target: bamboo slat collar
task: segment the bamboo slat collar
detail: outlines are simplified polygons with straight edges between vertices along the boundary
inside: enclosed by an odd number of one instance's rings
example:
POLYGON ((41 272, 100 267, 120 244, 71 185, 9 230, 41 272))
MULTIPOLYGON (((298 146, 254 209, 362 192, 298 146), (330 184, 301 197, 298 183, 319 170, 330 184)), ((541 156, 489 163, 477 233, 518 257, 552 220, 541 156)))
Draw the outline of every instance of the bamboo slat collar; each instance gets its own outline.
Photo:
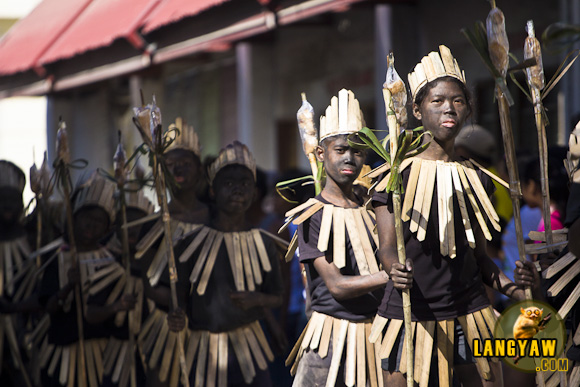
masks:
POLYGON ((31 250, 25 236, 13 240, 0 242, 0 296, 5 296, 12 297, 15 302, 19 301, 29 296, 33 289, 34 283, 33 278, 28 278, 35 275, 33 268, 26 264, 31 253, 31 250), (22 270, 28 270, 23 283, 18 287, 15 286, 15 278, 20 275, 22 270))
MULTIPOLYGON (((91 251, 78 253, 78 257, 80 276, 80 282, 82 286, 83 303, 85 309, 89 294, 89 280, 98 270, 106 270, 106 267, 116 263, 112 254, 105 248, 102 248, 91 251)), ((60 290, 68 284, 68 271, 72 266, 72 259, 68 251, 60 251, 57 258, 58 266, 58 277, 60 290)), ((64 301, 63 311, 68 312, 74 299, 74 294, 72 291, 64 301)))
MULTIPOLYGON (((329 249, 330 236, 332 232, 332 249, 333 253, 332 260, 338 269, 345 267, 346 261, 346 235, 348 235, 355 257, 358 269, 361 275, 373 274, 379 271, 374 249, 370 239, 372 236, 375 246, 378 246, 378 237, 375 231, 375 215, 365 207, 351 208, 344 208, 329 204, 325 204, 313 198, 284 214, 287 218, 280 231, 284 230, 289 224, 300 225, 319 211, 323 211, 317 248, 323 253, 329 249)), ((286 261, 291 260, 298 245, 297 233, 295 233, 290 244, 286 257, 286 261)))
POLYGON ((179 257, 180 262, 187 262, 196 250, 202 247, 190 275, 191 286, 197 285, 196 290, 199 295, 204 295, 217 258, 218 253, 222 245, 225 244, 232 273, 237 291, 253 291, 263 282, 263 273, 272 271, 270 260, 262 235, 262 231, 258 229, 253 229, 243 232, 221 232, 202 225, 197 234, 179 257))
MULTIPOLYGON (((471 248, 475 248, 475 238, 473 229, 474 219, 470 219, 468 208, 471 208, 475 218, 487 240, 491 240, 492 236, 487 224, 488 220, 495 230, 500 231, 499 218, 478 176, 476 168, 471 160, 467 160, 459 162, 449 162, 420 159, 415 157, 404 161, 400 170, 411 167, 409 178, 405 191, 402 209, 402 218, 404 222, 410 221, 410 230, 415 233, 419 241, 425 240, 432 202, 434 195, 437 201, 439 241, 441 254, 455 259, 457 253, 454 221, 455 216, 459 215, 463 221, 465 235, 471 248), (453 204, 456 199, 459 205, 460 214, 455 214, 453 204)), ((375 187, 376 192, 384 191, 390 175, 390 171, 375 187)), ((388 171, 388 166, 373 171, 373 175, 388 171)), ((494 176, 490 171, 483 171, 490 176, 494 176)))
MULTIPOLYGON (((139 242, 136 247, 135 259, 139 259, 150 250, 153 245, 162 237, 161 246, 165 244, 165 239, 169 237, 173 246, 198 230, 203 227, 201 224, 188 223, 172 219, 171 226, 172 235, 168 236, 164 236, 164 229, 162 220, 158 220, 149 231, 139 242)), ((166 248, 159 248, 156 253, 147 271, 147 276, 152 286, 157 285, 168 263, 168 253, 166 248)))

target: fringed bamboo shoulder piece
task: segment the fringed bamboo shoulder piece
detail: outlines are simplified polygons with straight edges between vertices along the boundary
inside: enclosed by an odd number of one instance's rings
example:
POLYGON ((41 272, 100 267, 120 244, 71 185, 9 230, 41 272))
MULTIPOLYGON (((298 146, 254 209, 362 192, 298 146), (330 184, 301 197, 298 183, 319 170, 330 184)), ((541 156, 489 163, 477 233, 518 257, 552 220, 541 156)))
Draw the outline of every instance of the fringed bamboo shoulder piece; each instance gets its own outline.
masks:
POLYGON ((291 376, 295 375, 305 351, 309 348, 317 351, 319 356, 324 359, 328 355, 330 344, 332 339, 332 356, 326 386, 331 387, 335 385, 344 354, 346 353, 346 360, 344 364, 344 378, 346 386, 367 386, 374 387, 383 385, 381 362, 379 355, 379 346, 369 341, 372 324, 371 320, 356 322, 340 319, 314 311, 307 325, 286 360, 286 367, 291 365, 291 376))
MULTIPOLYGON (((117 327, 123 326, 126 321, 132 321, 131 331, 133 335, 137 335, 141 332, 141 327, 143 308, 146 307, 144 293, 144 287, 141 277, 127 276, 125 268, 116 262, 94 273, 89 279, 89 296, 93 296, 101 292, 108 287, 113 286, 104 305, 112 305, 117 301, 125 294, 133 294, 136 298, 136 305, 134 309, 130 311, 120 311, 116 313, 114 322, 117 327), (130 313, 131 319, 127 320, 130 313)), ((121 340, 114 337, 107 338, 107 344, 103 353, 104 362, 103 369, 104 375, 111 375, 112 381, 122 387, 128 386, 130 375, 130 367, 124 366, 129 363, 130 356, 134 356, 134 349, 129 348, 129 340, 121 340)))
MULTIPOLYGON (((86 302, 88 298, 89 280, 98 270, 104 270, 104 267, 114 264, 115 260, 112 254, 106 248, 102 248, 92 251, 78 253, 78 257, 80 276, 80 280, 83 287, 83 304, 86 308, 86 302)), ((58 275, 59 285, 62 290, 68 283, 68 271, 72 265, 72 259, 68 251, 60 251, 58 255, 58 275)), ((70 292, 62 308, 65 312, 69 311, 74 298, 74 293, 70 292)))
POLYGON ((258 229, 242 232, 222 232, 203 226, 182 253, 179 258, 180 263, 188 261, 199 247, 202 247, 190 275, 193 292, 193 285, 197 285, 196 290, 199 295, 204 295, 221 246, 225 244, 235 284, 237 291, 254 291, 257 285, 262 285, 263 273, 271 271, 271 265, 262 234, 269 234, 262 230, 258 229))
MULTIPOLYGON (((405 160, 401 166, 401 170, 410 166, 411 170, 405 191, 402 209, 402 218, 403 222, 410 221, 410 230, 416 234, 419 241, 425 240, 432 201, 435 192, 437 201, 440 250, 442 255, 456 258, 456 241, 454 223, 455 216, 460 216, 463 221, 465 234, 470 247, 475 249, 475 238, 472 225, 474 220, 469 217, 468 206, 472 209, 476 219, 487 240, 491 240, 492 236, 487 225, 488 220, 496 231, 500 231, 499 218, 477 174, 476 166, 488 175, 503 185, 508 186, 505 182, 473 161, 449 162, 427 160, 415 157, 405 160), (459 204, 460 214, 454 214, 454 196, 459 204)), ((378 192, 384 191, 390 176, 388 172, 384 178, 376 184, 374 188, 378 192)), ((369 176, 375 177, 390 170, 388 164, 373 170, 369 176)))
MULTIPOLYGON (((368 234, 372 236, 375 246, 378 246, 378 237, 375 231, 375 214, 364 207, 354 208, 344 208, 329 204, 325 204, 312 197, 306 202, 285 213, 286 221, 280 230, 284 230, 290 224, 299 225, 321 210, 323 211, 317 248, 322 252, 326 252, 329 247, 330 236, 332 232, 333 250, 333 261, 338 269, 345 267, 346 261, 346 236, 347 234, 352 246, 359 271, 361 275, 373 274, 379 271, 374 247, 368 234)), ((298 245, 297 233, 295 233, 286 254, 286 261, 291 260, 298 245)))
MULTIPOLYGON (((49 344, 47 338, 43 340, 37 337, 37 342, 42 341, 40 352, 40 368, 46 368, 49 376, 58 375, 60 384, 64 386, 82 386, 97 387, 102 383, 103 373, 103 353, 108 340, 104 338, 85 340, 86 376, 88 380, 80 380, 82 373, 80 369, 79 353, 80 347, 78 341, 68 345, 59 345, 49 344)), ((115 263, 112 254, 104 248, 91 251, 78 253, 80 276, 81 283, 83 287, 83 307, 86 308, 86 304, 89 294, 89 279, 102 270, 106 270, 115 263)), ((67 272, 71 266, 72 260, 68 252, 60 250, 57 256, 59 287, 63 288, 68 282, 67 272)), ((63 306, 65 312, 70 310, 74 295, 70 293, 63 306)), ((45 333, 48 328, 42 319, 40 326, 45 333)))
MULTIPOLYGON (((161 246, 165 245, 167 236, 164 236, 164 228, 162 220, 158 220, 150 230, 139 242, 136 247, 135 259, 141 259, 162 236, 161 246)), ((168 264, 168 251, 164 248, 158 248, 156 253, 146 273, 152 286, 156 286, 168 264)), ((190 235, 203 226, 200 224, 187 223, 172 219, 171 224, 172 235, 169 237, 173 246, 178 242, 190 235)))
POLYGON ((27 264, 31 251, 25 236, 13 240, 0 242, 0 297, 6 297, 16 302, 20 301, 30 295, 35 284, 33 280, 35 270, 27 264), (15 283, 18 282, 18 278, 24 277, 23 285, 17 287, 15 283))
MULTIPOLYGON (((557 297, 568 285, 574 281, 578 283, 558 310, 558 315, 564 320, 573 308, 577 307, 580 296, 580 260, 573 253, 568 252, 553 263, 542 275, 547 280, 556 279, 547 291, 548 297, 557 297)), ((547 247, 545 233, 532 231, 529 235, 530 239, 541 243, 526 244, 526 254, 538 254, 545 253, 549 247, 563 249, 568 243, 568 229, 553 230, 553 245, 547 247)), ((547 385, 556 386, 560 383, 560 377, 558 372, 542 371, 543 379, 547 385)), ((569 375, 568 385, 580 385, 580 363, 574 362, 572 371, 569 375)), ((580 325, 574 328, 576 329, 571 336, 572 341, 566 347, 566 352, 572 343, 576 345, 580 345, 580 325)))
MULTIPOLYGON (((439 386, 452 386, 453 372, 453 363, 455 328, 455 319, 448 320, 412 322, 412 329, 411 336, 414 341, 415 354, 414 365, 414 375, 415 381, 420 387, 428 386, 429 377, 432 354, 436 351, 438 362, 439 386)), ((491 306, 457 318, 465 334, 467 342, 472 350, 474 339, 484 340, 493 337, 493 333, 497 319, 491 306)), ((379 348, 378 355, 381 359, 396 355, 392 350, 403 326, 403 320, 388 319, 376 314, 369 337, 369 341, 379 348)), ((490 380, 491 374, 488 357, 476 357, 476 365, 479 373, 486 380, 490 380)), ((402 355, 399 368, 401 373, 405 374, 407 370, 406 356, 402 355)), ((498 362, 499 358, 490 358, 494 362, 498 362)), ((404 340, 409 338, 405 331, 404 340)))

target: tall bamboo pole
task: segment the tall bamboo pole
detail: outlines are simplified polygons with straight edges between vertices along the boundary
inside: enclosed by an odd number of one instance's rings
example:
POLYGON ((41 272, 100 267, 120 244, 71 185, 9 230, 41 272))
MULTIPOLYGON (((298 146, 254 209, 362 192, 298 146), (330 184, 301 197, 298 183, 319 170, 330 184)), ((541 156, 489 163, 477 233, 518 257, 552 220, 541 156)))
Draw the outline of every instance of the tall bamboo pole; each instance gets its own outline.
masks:
MULTIPOLYGON (((60 126, 57 133, 57 164, 60 169, 62 187, 66 213, 67 230, 69 242, 69 252, 73 270, 79 270, 78 254, 75 241, 74 234, 73 213, 71 199, 71 194, 69 184, 71 180, 69 167, 70 159, 68 140, 65 123, 61 122, 60 126)), ((82 284, 77 283, 74 290, 74 294, 76 309, 79 346, 78 360, 80 364, 79 370, 80 374, 79 381, 79 386, 86 386, 86 367, 83 320, 82 289, 82 284)))
MULTIPOLYGON (((519 256, 522 262, 526 261, 520 211, 520 199, 522 196, 518 172, 509 107, 513 103, 506 85, 506 78, 509 62, 509 43, 507 33, 505 27, 505 18, 502 11, 496 5, 495 0, 491 0, 491 4, 492 8, 486 20, 486 28, 488 51, 489 58, 497 73, 496 78, 496 92, 507 168, 510 182, 510 195, 512 202, 519 256)), ((531 299, 532 295, 530 287, 525 289, 526 299, 531 299)))
MULTIPOLYGON (((414 381, 414 353, 412 337, 411 310, 410 290, 405 288, 402 293, 405 334, 407 337, 405 351, 407 359, 407 387, 413 387, 414 381)), ((388 88, 384 87, 383 94, 387 115, 387 122, 389 129, 389 139, 391 162, 391 174, 399 174, 398 165, 394 162, 397 153, 399 125, 394 110, 393 98, 391 92, 388 88)), ((399 263, 406 265, 406 255, 403 231, 401 193, 401 188, 400 184, 396 184, 393 192, 392 192, 395 221, 395 227, 397 246, 397 251, 399 263)))
MULTIPOLYGON (((129 357, 130 377, 132 387, 136 387, 137 385, 135 361, 135 336, 133 330, 135 316, 129 311, 127 314, 128 321, 129 349, 132 353, 129 357)), ((125 266, 125 273, 128 283, 131 275, 131 269, 130 271, 131 264, 128 237, 128 227, 122 227, 122 250, 123 262, 125 266)), ((125 194, 124 190, 121 190, 121 207, 122 225, 127 225, 126 204, 124 196, 125 194)), ((129 285, 127 282, 125 289, 125 294, 129 294, 129 285)))
MULTIPOLYGON (((159 204, 162 211, 162 220, 163 222, 166 248, 168 252, 168 264, 172 305, 174 310, 179 308, 176 286, 178 279, 174 253, 171 236, 170 215, 168 208, 168 202, 166 194, 166 188, 165 177, 162 172, 161 167, 156 156, 154 156, 154 172, 155 186, 159 204)), ((178 343, 179 357, 184 386, 189 387, 189 377, 185 359, 183 331, 178 332, 178 343)))
MULTIPOLYGON (((124 293, 130 295, 131 258, 130 260, 129 242, 127 222, 126 206, 125 189, 125 185, 127 176, 126 155, 120 141, 114 159, 114 168, 120 199, 120 209, 122 224, 121 230, 122 254, 122 261, 125 268, 125 275, 127 280, 124 293)), ((134 314, 128 311, 127 315, 128 327, 129 349, 130 353, 129 358, 130 375, 131 387, 137 387, 135 360, 135 338, 133 330, 134 322, 134 314)))
MULTIPOLYGON (((510 196, 512 201, 513 215, 516 233, 519 258, 522 262, 526 262, 525 249, 521 220, 520 209, 520 200, 522 196, 517 164, 514 141, 508 102, 499 86, 496 86, 496 90, 503 141, 506 160, 506 166, 508 170, 510 192, 510 196)), ((526 299, 532 299, 531 287, 526 287, 525 292, 526 299)))
MULTIPOLYGON (((155 102, 155 98, 153 98, 153 103, 145 107, 134 109, 135 114, 134 121, 141 134, 142 138, 149 148, 150 159, 153 171, 154 182, 159 206, 161 207, 162 219, 164 230, 165 249, 167 249, 171 299, 173 311, 179 308, 176 285, 178 280, 174 251, 173 250, 170 213, 168 209, 168 201, 166 193, 167 188, 164 174, 161 163, 159 159, 162 155, 165 147, 165 142, 162 131, 161 120, 161 113, 155 102)), ((189 387, 189 377, 185 357, 183 332, 178 332, 178 338, 177 342, 181 372, 184 386, 189 387)))
POLYGON ((551 222, 550 195, 549 188, 548 165, 548 154, 546 133, 545 128, 546 122, 544 118, 544 110, 541 95, 541 90, 545 87, 545 82, 540 44, 535 35, 533 20, 528 20, 526 27, 529 36, 525 39, 524 52, 524 59, 535 59, 536 64, 530 67, 526 68, 527 81, 531 92, 538 138, 540 166, 542 198, 543 206, 543 215, 545 230, 547 252, 553 251, 553 238, 551 222))
MULTIPOLYGON (((35 195, 36 207, 36 213, 37 217, 36 222, 37 229, 36 242, 36 251, 42 247, 42 233, 44 209, 44 201, 50 197, 53 187, 51 180, 48 164, 47 152, 45 150, 44 155, 43 162, 39 170, 34 162, 30 170, 30 186, 35 195)), ((41 267, 41 258, 39 254, 36 261, 37 267, 41 267)), ((34 157, 34 151, 33 153, 33 159, 34 157)))

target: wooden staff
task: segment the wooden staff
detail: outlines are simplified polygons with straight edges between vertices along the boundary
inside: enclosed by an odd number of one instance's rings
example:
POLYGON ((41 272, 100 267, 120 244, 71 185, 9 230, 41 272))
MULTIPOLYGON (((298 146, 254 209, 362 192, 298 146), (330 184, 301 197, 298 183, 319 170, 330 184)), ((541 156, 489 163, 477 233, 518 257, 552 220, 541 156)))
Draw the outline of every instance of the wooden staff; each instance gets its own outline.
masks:
MULTIPOLYGON (((489 56, 493 65, 499 74, 496 78, 496 92, 507 168, 509 177, 510 195, 512 202, 519 256, 522 262, 526 261, 524 246, 524 237, 521 223, 520 208, 520 199, 522 196, 517 165, 509 107, 511 103, 509 95, 503 86, 506 84, 506 77, 509 60, 509 44, 505 27, 505 19, 503 14, 500 9, 496 7, 495 1, 492 1, 492 9, 489 14, 486 22, 489 56)), ((525 290, 526 299, 532 299, 531 287, 527 287, 525 290)))
MULTIPOLYGON (((32 192, 35 194, 36 208, 36 224, 37 228, 36 243, 35 249, 37 250, 42 247, 42 217, 41 200, 42 196, 41 183, 40 173, 36 166, 35 161, 30 169, 30 184, 32 192)), ((41 256, 39 255, 36 260, 37 267, 41 267, 41 256)))
MULTIPOLYGON (((163 226, 164 228, 165 242, 168 255, 168 265, 172 306, 174 310, 179 309, 176 286, 178 278, 171 236, 170 214, 168 208, 168 202, 166 194, 166 185, 165 176, 159 159, 163 154, 165 143, 162 131, 160 112, 155 103, 155 97, 152 104, 144 108, 135 109, 136 116, 134 120, 140 132, 143 139, 148 146, 153 169, 153 175, 158 202, 161 208, 163 226)), ((183 332, 181 330, 178 334, 177 344, 179 355, 180 366, 183 378, 183 382, 184 386, 189 387, 189 377, 185 357, 183 332)))
MULTIPOLYGON (((68 137, 65 123, 61 121, 57 134, 57 154, 56 167, 59 171, 60 177, 61 187, 63 191, 66 213, 67 229, 69 241, 69 251, 73 269, 78 270, 79 268, 78 255, 74 235, 73 213, 69 183, 71 178, 69 169, 70 161, 70 156, 68 144, 68 137)), ((79 386, 86 386, 86 368, 83 321, 82 290, 82 284, 76 284, 74 291, 77 319, 79 345, 80 353, 78 353, 79 369, 79 386)))
MULTIPOLYGON (((383 86, 383 95, 385 103, 387 118, 387 124, 389 128, 389 139, 391 162, 391 174, 399 174, 398 167, 395 162, 398 149, 398 142, 399 124, 395 111, 393 93, 407 93, 402 80, 390 78, 395 76, 396 72, 394 69, 394 56, 392 52, 389 55, 389 64, 387 72, 387 81, 383 86)), ((414 379, 414 363, 411 320, 411 310, 410 289, 404 289, 402 293, 405 333, 407 337, 405 350, 407 363, 407 387, 413 387, 414 379)), ((401 195, 401 184, 396 184, 392 192, 398 257, 400 263, 406 265, 406 255, 403 231, 401 195)))
MULTIPOLYGON (((508 102, 501 90, 499 86, 496 86, 496 93, 498 104, 506 161, 506 165, 508 170, 510 193, 511 201, 512 199, 513 215, 517 240, 519 258, 522 262, 526 262, 524 237, 521 223, 520 206, 520 199, 522 196, 517 165, 515 148, 508 102)), ((532 296, 531 288, 526 286, 525 293, 526 299, 531 300, 532 296)))
POLYGON ((319 179, 319 172, 318 163, 315 154, 315 150, 318 143, 318 137, 316 128, 314 122, 314 113, 312 105, 307 101, 305 93, 301 93, 302 100, 302 104, 300 108, 297 112, 297 118, 299 127, 299 131, 301 138, 304 152, 309 161, 313 176, 315 187, 315 192, 317 196, 322 190, 321 183, 319 179))
MULTIPOLYGON (((120 209, 122 226, 127 226, 127 221, 125 191, 125 184, 127 180, 128 173, 126 159, 126 154, 122 146, 120 132, 119 134, 119 143, 114 158, 114 168, 115 178, 120 196, 120 209)), ((129 352, 130 350, 129 362, 131 386, 136 387, 137 385, 135 361, 135 337, 132 329, 134 325, 134 314, 129 311, 127 314, 128 324, 129 352)), ((131 268, 131 263, 129 247, 128 227, 121 227, 122 256, 122 260, 125 267, 125 274, 127 281, 125 288, 125 294, 131 294, 130 284, 131 268)))
MULTIPOLYGON (((159 204, 162 210, 162 218, 164 229, 166 248, 168 252, 168 265, 170 281, 170 285, 172 304, 174 310, 179 308, 177 296, 176 284, 178 280, 175 258, 172 243, 170 221, 170 214, 168 208, 168 203, 166 195, 166 188, 165 177, 162 171, 157 157, 154 156, 154 171, 155 187, 159 204)), ((189 387, 189 376, 187 370, 185 358, 183 332, 178 332, 178 347, 182 374, 184 379, 183 384, 187 387, 189 387)))
MULTIPOLYGON (((50 177, 50 171, 48 165, 47 153, 45 150, 44 155, 43 162, 40 169, 37 168, 35 162, 30 169, 30 181, 31 189, 35 195, 37 220, 36 251, 42 247, 42 221, 44 209, 43 205, 43 201, 49 198, 52 193, 52 183, 50 177)), ((41 267, 41 258, 39 254, 36 261, 37 267, 41 267)))
POLYGON ((546 132, 545 131, 546 121, 544 118, 544 108, 542 103, 541 90, 545 87, 545 82, 542 59, 540 44, 535 35, 533 20, 527 21, 527 28, 528 36, 525 41, 524 50, 524 59, 535 59, 536 64, 526 68, 527 81, 530 88, 538 136, 539 154, 541 170, 541 186, 543 202, 543 215, 545 230, 546 242, 546 246, 549 252, 553 251, 553 238, 551 222, 550 198, 548 170, 548 156, 546 132))

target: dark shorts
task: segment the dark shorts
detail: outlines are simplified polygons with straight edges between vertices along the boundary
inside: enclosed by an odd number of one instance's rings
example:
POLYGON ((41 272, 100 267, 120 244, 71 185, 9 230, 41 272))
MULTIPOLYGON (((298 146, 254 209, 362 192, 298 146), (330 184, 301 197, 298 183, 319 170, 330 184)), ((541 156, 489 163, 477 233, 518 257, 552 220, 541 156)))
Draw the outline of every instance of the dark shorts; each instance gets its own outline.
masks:
MULTIPOLYGON (((458 320, 455 318, 455 329, 454 346, 453 365, 463 365, 475 363, 475 359, 472 353, 466 337, 458 320)), ((397 355, 382 359, 381 364, 382 369, 391 372, 400 372, 399 366, 403 352, 404 335, 405 329, 403 325, 395 342, 392 349, 391 354, 392 355, 396 352, 397 355)), ((437 360, 436 339, 432 353, 431 366, 431 370, 437 370, 437 360)))
MULTIPOLYGON (((325 358, 321 358, 318 353, 318 350, 306 349, 299 363, 292 387, 322 387, 326 385, 332 358, 333 351, 332 344, 333 340, 330 340, 329 344, 328 353, 325 358)), ((343 362, 341 362, 336 382, 334 387, 340 387, 345 386, 344 375, 343 362)))

